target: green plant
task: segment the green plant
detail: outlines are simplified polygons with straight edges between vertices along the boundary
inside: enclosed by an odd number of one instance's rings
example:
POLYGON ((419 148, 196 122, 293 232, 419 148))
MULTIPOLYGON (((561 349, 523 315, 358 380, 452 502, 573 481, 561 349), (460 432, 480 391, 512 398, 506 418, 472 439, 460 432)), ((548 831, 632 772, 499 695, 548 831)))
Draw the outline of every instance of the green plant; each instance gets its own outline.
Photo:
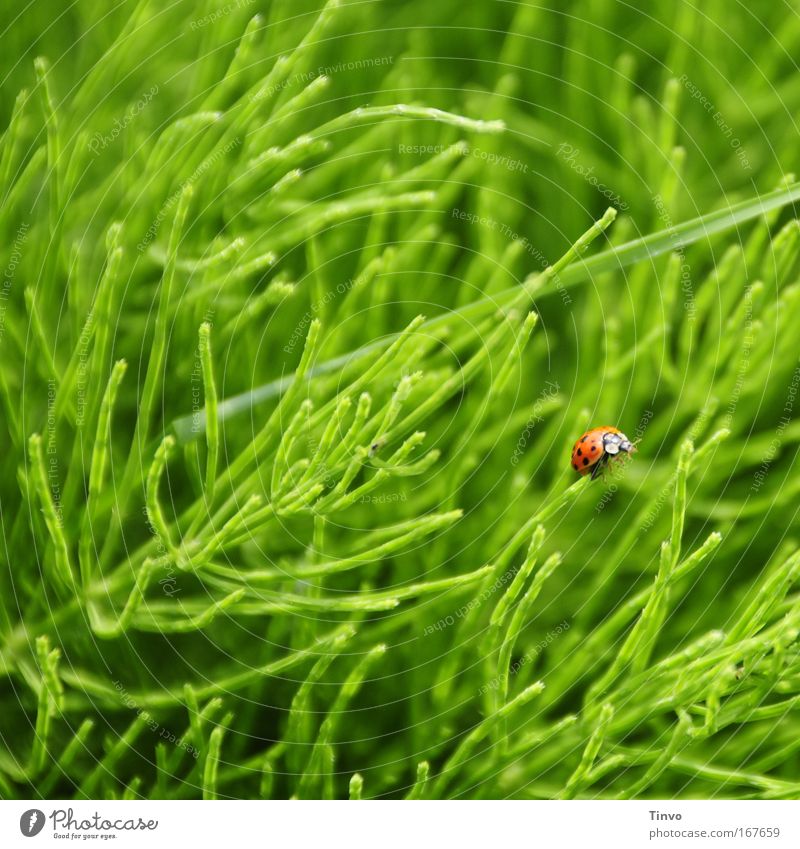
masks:
POLYGON ((796 402, 800 373, 793 331, 799 315, 797 199, 795 129, 787 115, 800 90, 789 55, 800 39, 800 24, 764 3, 732 17, 725 3, 663 11, 659 21, 607 3, 586 21, 538 4, 373 3, 229 4, 183 2, 167 7, 141 0, 109 14, 79 1, 54 33, 46 3, 12 26, 4 76, 27 87, 12 105, 0 100, 7 127, 0 148, 2 427, 0 646, 0 793, 3 797, 320 798, 484 798, 794 797, 800 792, 795 711, 800 702, 796 402), (568 449, 586 426, 608 422, 641 441, 635 461, 606 481, 573 480, 568 449), (775 32, 783 53, 746 26, 750 14, 775 32), (697 41, 705 44, 705 65, 691 62, 697 41), (33 42, 50 58, 26 61, 33 42))

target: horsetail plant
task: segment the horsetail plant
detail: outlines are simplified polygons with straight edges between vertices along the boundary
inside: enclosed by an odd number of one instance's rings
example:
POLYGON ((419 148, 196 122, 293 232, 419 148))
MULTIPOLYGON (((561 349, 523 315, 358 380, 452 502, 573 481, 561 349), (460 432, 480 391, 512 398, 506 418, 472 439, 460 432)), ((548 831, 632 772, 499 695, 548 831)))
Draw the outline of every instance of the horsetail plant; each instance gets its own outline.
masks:
MULTIPOLYGON (((479 799, 796 798, 800 672, 798 359, 794 331, 800 314, 800 186, 790 173, 798 147, 785 119, 800 83, 753 27, 737 37, 760 73, 742 74, 690 10, 659 9, 656 22, 607 3, 592 10, 597 38, 547 4, 364 3, 236 4, 219 17, 212 3, 124 3, 110 14, 77 0, 54 28, 45 3, 10 24, 0 138, 0 427, 5 437, 0 488, 0 793, 4 798, 125 799, 479 799), (638 445, 634 461, 596 481, 574 476, 567 457, 576 438, 594 424, 618 425, 638 445), (735 145, 693 94, 700 91, 741 143, 735 145), (691 60, 697 42, 707 45, 710 69, 691 60)), ((800 26, 764 9, 764 25, 792 51, 800 26)), ((722 27, 731 12, 712 4, 704 19, 722 27)))

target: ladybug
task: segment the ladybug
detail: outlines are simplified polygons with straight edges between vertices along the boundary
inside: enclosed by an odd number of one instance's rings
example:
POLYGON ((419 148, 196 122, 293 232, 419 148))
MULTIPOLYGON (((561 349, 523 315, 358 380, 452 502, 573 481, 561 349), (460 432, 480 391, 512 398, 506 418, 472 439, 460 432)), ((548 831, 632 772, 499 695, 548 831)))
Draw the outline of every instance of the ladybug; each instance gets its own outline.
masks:
POLYGON ((636 449, 634 444, 619 429, 609 426, 601 426, 588 431, 576 441, 572 451, 571 462, 573 469, 582 475, 590 473, 592 480, 596 478, 615 456, 633 453, 636 449))

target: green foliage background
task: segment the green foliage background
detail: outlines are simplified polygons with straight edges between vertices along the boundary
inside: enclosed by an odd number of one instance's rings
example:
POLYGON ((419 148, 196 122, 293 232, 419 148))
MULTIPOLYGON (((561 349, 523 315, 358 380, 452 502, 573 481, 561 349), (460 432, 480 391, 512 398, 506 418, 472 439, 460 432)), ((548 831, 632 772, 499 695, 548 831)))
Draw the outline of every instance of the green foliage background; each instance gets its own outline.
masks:
POLYGON ((800 792, 798 529, 798 248, 796 164, 800 19, 790 4, 684 1, 641 10, 613 0, 582 3, 262 0, 90 3, 37 0, 4 16, 0 56, 0 255, 0 421, 5 449, 0 456, 0 795, 6 798, 381 798, 793 798, 800 792), (574 480, 569 448, 588 425, 615 424, 640 443, 634 460, 603 481, 574 480))

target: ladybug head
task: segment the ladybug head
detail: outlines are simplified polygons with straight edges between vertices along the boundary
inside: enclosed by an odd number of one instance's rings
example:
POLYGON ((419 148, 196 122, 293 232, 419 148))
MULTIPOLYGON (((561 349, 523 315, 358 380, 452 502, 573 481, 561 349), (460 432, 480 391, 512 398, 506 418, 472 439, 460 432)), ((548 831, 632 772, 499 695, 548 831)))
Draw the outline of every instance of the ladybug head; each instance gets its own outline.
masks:
POLYGON ((633 453, 636 449, 634 444, 628 439, 626 435, 620 432, 606 432, 603 436, 603 446, 606 453, 613 456, 619 453, 633 453))

